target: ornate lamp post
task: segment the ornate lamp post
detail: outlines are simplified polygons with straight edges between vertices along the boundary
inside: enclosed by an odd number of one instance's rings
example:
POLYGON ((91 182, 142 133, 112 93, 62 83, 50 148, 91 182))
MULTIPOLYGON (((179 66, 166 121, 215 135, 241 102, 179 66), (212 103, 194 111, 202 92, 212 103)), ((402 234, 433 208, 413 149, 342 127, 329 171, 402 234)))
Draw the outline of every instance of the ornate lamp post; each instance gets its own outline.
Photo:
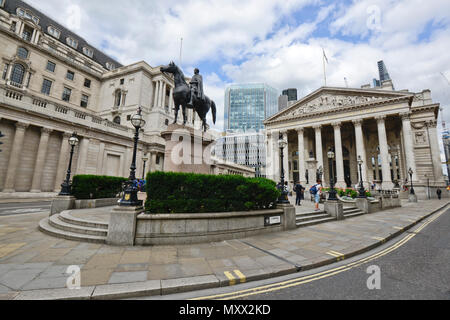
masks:
POLYGON ((334 201, 338 200, 336 196, 337 194, 337 193, 334 187, 334 177, 333 166, 333 162, 335 157, 335 153, 330 149, 330 150, 327 155, 331 163, 331 180, 330 182, 331 188, 329 192, 329 196, 328 200, 332 200, 334 201))
POLYGON ((411 195, 415 195, 415 192, 413 186, 413 179, 412 177, 414 173, 411 167, 408 172, 410 176, 411 185, 411 189, 410 193, 411 195))
POLYGON ((60 193, 58 194, 61 196, 70 196, 71 194, 71 185, 70 181, 71 175, 72 160, 73 160, 74 149, 78 144, 79 143, 79 139, 77 137, 77 133, 76 135, 75 131, 69 139, 69 144, 71 147, 70 157, 68 171, 67 169, 67 174, 66 179, 61 186, 62 188, 60 193))
POLYGON ((139 137, 139 133, 140 129, 144 127, 146 123, 141 114, 142 110, 140 106, 137 113, 131 117, 131 124, 136 128, 134 139, 134 146, 132 162, 130 169, 130 176, 128 181, 124 185, 124 193, 123 197, 120 202, 119 206, 142 206, 142 199, 140 202, 138 199, 138 187, 136 181, 136 162, 137 148, 139 137))
POLYGON ((146 178, 145 173, 146 163, 149 159, 148 156, 144 156, 142 157, 143 163, 143 180, 147 179, 146 178))
POLYGON ((363 182, 362 173, 362 169, 363 161, 361 157, 362 156, 358 156, 358 161, 360 176, 360 183, 359 194, 358 198, 367 198, 363 182))
POLYGON ((287 142, 282 138, 280 138, 278 143, 279 143, 281 158, 281 190, 282 188, 280 199, 279 197, 278 203, 283 204, 289 204, 288 198, 288 194, 285 186, 285 182, 284 163, 284 149, 287 145, 287 142))

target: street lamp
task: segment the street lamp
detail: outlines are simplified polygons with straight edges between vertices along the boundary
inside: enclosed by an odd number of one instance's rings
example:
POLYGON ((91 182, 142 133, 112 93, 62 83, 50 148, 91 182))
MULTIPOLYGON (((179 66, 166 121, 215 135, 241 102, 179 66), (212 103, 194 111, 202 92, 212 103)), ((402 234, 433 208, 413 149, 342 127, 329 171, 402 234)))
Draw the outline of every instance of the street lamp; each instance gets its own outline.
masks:
POLYGON ((287 142, 282 138, 280 138, 278 142, 280 148, 281 160, 281 195, 278 201, 279 204, 289 204, 288 198, 288 194, 285 186, 285 182, 284 163, 284 149, 287 145, 287 142))
POLYGON ((141 206, 144 202, 138 200, 138 187, 136 181, 136 162, 137 148, 139 137, 139 133, 140 129, 144 127, 146 123, 141 114, 142 110, 141 107, 139 107, 136 114, 131 117, 131 124, 135 127, 134 146, 132 162, 130 169, 130 176, 128 181, 124 183, 124 194, 119 204, 121 206, 141 206))
POLYGON ((143 180, 147 179, 146 178, 145 173, 146 163, 149 159, 148 156, 144 155, 142 159, 143 161, 143 180))
POLYGON ((360 176, 360 183, 359 194, 358 198, 367 198, 363 182, 362 173, 362 169, 363 161, 361 157, 362 156, 358 156, 358 161, 360 176))
POLYGON ((331 163, 331 176, 330 185, 331 187, 329 192, 329 196, 328 200, 332 200, 334 201, 338 200, 336 196, 337 194, 337 193, 334 187, 334 179, 333 166, 333 162, 335 157, 335 153, 330 149, 327 155, 331 163))
POLYGON ((68 170, 67 171, 66 179, 61 186, 62 188, 60 194, 59 192, 59 196, 70 196, 71 194, 71 185, 70 181, 71 175, 71 170, 74 151, 74 148, 78 145, 79 141, 79 140, 75 131, 69 139, 69 144, 71 147, 70 157, 68 170))
POLYGON ((415 195, 415 192, 413 186, 413 179, 412 177, 414 172, 413 171, 411 167, 408 172, 410 176, 411 185, 411 189, 410 193, 411 195, 415 195))

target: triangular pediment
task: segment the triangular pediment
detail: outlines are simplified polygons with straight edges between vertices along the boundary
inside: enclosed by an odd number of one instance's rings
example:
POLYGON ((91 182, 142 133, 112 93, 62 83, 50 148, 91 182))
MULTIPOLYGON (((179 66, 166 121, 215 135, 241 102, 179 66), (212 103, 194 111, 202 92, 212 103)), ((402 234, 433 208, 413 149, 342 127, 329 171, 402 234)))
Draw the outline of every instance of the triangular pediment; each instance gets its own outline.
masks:
POLYGON ((362 106, 378 102, 387 101, 398 98, 413 97, 414 93, 403 91, 390 91, 371 89, 361 89, 339 88, 323 87, 303 98, 288 108, 274 115, 266 120, 267 123, 286 119, 290 119, 316 113, 321 113, 329 111, 335 111, 338 109, 344 109, 348 107, 353 107, 362 106))

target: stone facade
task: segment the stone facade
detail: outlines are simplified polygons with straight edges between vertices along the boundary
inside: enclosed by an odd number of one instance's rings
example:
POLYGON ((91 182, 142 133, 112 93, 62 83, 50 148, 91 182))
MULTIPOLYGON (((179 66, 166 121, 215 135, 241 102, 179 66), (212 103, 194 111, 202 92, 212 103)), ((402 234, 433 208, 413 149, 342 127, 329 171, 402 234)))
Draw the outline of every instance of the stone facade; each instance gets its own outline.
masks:
POLYGON ((276 181, 280 181, 279 166, 280 157, 278 143, 281 134, 288 143, 284 157, 284 168, 288 168, 287 180, 292 184, 300 180, 303 184, 310 185, 315 183, 318 169, 323 168, 322 179, 326 187, 330 185, 331 169, 338 188, 353 187, 360 181, 359 167, 357 160, 359 156, 363 159, 362 172, 362 179, 367 189, 374 182, 383 189, 391 190, 395 187, 410 186, 411 182, 408 173, 410 167, 413 171, 413 185, 420 198, 427 197, 427 185, 429 181, 432 197, 436 196, 435 190, 439 187, 444 191, 446 186, 443 174, 436 126, 440 104, 432 102, 431 93, 428 89, 418 93, 406 91, 394 91, 392 86, 374 89, 366 87, 359 89, 323 87, 300 100, 290 107, 265 121, 268 156, 268 176, 276 181), (335 155, 334 161, 329 160, 327 154, 331 148, 335 155))
MULTIPOLYGON (((160 134, 174 120, 172 95, 174 84, 170 77, 161 73, 159 67, 152 67, 144 61, 124 67, 86 43, 81 39, 21 1, 6 1, 0 13, 0 131, 5 135, 0 156, 0 191, 5 193, 20 192, 46 192, 59 191, 67 169, 70 148, 67 138, 76 131, 81 140, 75 150, 72 174, 92 174, 128 177, 132 157, 134 129, 129 120, 140 105, 146 124, 140 137, 137 155, 137 178, 144 175, 144 156, 149 159, 145 167, 146 172, 164 170, 165 141, 160 134), (59 38, 54 35, 53 26, 58 30, 59 38)), ((189 109, 188 118, 190 127, 200 127, 200 120, 189 109)), ((242 169, 234 169, 242 174, 242 169)))

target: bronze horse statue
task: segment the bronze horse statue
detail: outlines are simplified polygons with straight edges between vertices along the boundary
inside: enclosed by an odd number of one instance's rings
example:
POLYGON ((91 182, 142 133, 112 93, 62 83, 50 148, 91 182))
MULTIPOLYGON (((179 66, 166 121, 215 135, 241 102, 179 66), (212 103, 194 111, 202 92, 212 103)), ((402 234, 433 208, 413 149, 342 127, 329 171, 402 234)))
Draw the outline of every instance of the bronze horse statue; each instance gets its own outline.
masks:
MULTIPOLYGON (((160 67, 161 72, 173 74, 174 77, 175 87, 173 91, 173 98, 175 105, 175 119, 174 124, 177 123, 180 106, 182 107, 183 119, 183 124, 186 125, 187 120, 186 109, 191 107, 187 104, 190 100, 191 94, 190 88, 185 79, 183 72, 179 69, 173 61, 169 65, 160 67)), ((200 99, 194 96, 193 103, 194 109, 202 121, 202 127, 205 133, 207 131, 208 125, 207 127, 206 116, 211 109, 212 113, 213 123, 216 124, 216 106, 214 102, 205 95, 205 99, 200 99)))

